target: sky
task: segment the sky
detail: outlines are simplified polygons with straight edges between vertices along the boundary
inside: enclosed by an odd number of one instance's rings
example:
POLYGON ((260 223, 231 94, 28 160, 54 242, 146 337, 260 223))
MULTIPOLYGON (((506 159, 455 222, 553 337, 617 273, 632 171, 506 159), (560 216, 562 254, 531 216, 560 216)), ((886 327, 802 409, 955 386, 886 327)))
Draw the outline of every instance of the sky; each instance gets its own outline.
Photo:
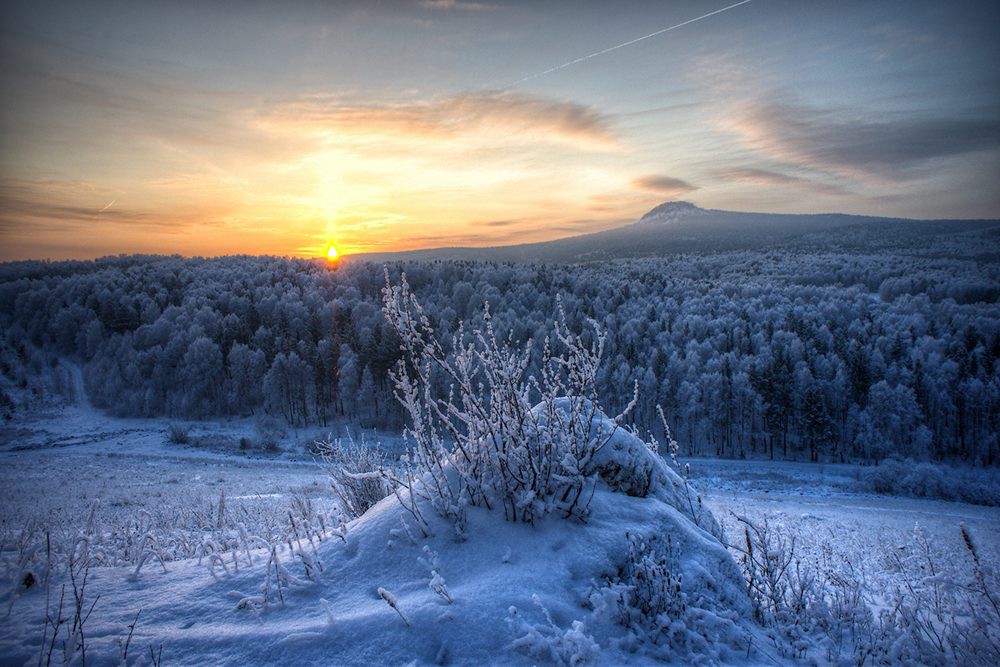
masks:
POLYGON ((0 260, 87 258, 119 253, 320 255, 332 242, 344 253, 450 246, 483 246, 538 241, 611 228, 632 222, 658 203, 681 198, 706 208, 797 213, 832 212, 923 218, 1000 218, 1000 3, 983 2, 753 0, 693 23, 548 73, 554 67, 726 7, 737 0, 651 2, 412 0, 352 2, 64 1, 4 3, 0 19, 0 260))

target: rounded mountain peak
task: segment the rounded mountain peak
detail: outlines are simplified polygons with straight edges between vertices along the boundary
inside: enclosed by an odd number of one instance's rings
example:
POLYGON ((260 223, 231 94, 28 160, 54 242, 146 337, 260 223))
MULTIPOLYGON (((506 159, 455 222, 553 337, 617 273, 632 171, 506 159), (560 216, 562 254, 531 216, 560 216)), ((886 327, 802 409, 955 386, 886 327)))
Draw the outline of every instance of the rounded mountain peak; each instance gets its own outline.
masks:
POLYGON ((703 214, 707 212, 690 202, 684 201, 669 201, 657 206, 644 215, 639 221, 639 223, 667 223, 676 221, 681 218, 703 214))

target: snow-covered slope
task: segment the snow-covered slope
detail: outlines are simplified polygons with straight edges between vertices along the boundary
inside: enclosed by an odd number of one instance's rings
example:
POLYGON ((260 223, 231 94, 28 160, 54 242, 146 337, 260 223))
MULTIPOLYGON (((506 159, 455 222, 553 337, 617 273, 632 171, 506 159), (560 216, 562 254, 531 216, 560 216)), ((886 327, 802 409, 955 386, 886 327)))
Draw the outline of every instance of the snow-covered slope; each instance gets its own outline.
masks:
MULTIPOLYGON (((576 592, 587 589, 587 568, 622 557, 621 534, 644 505, 660 506, 655 498, 623 497, 601 486, 585 525, 554 518, 534 526, 497 522, 491 512, 472 511, 469 540, 456 543, 447 528, 412 544, 399 523, 399 506, 389 501, 350 527, 346 546, 333 536, 317 548, 326 568, 314 583, 304 576, 302 565, 283 548, 280 561, 304 584, 283 589, 284 600, 262 610, 237 607, 242 598, 261 594, 267 551, 252 550, 253 566, 238 546, 239 570, 234 572, 233 547, 223 552, 228 574, 216 563, 214 580, 204 560, 166 560, 167 573, 153 560, 134 578, 134 561, 90 570, 85 603, 97 602, 86 625, 87 665, 121 664, 121 648, 138 613, 126 665, 150 665, 149 648, 162 649, 162 665, 243 664, 428 664, 438 660, 433 649, 445 646, 439 661, 458 666, 496 646, 479 664, 552 664, 529 647, 587 651, 589 637, 603 647, 597 665, 652 664, 642 653, 630 653, 625 631, 576 592), (430 561, 423 544, 439 553, 435 567, 454 601, 451 605, 428 588, 432 577, 417 557, 430 561), (410 622, 410 628, 376 595, 379 585, 392 594, 410 622), (530 594, 532 585, 559 628, 559 643, 530 594), (516 599, 517 617, 541 628, 534 636, 502 605, 516 599), (479 602, 479 594, 500 596, 496 604, 479 602), (379 574, 364 575, 366 557, 379 574), (512 644, 525 637, 524 653, 512 644), (332 624, 321 600, 329 601, 332 624), (617 527, 607 513, 622 518, 617 527), (574 631, 572 618, 584 624, 574 631)), ((934 500, 863 495, 849 489, 862 469, 850 465, 702 459, 692 463, 719 519, 732 512, 796 538, 796 567, 825 592, 807 612, 790 617, 795 650, 754 630, 750 652, 707 650, 697 660, 697 642, 679 651, 664 643, 677 664, 856 664, 865 655, 879 664, 930 664, 998 664, 994 661, 955 660, 927 650, 920 655, 904 622, 877 636, 846 631, 859 617, 843 614, 845 604, 874 605, 875 614, 909 582, 931 591, 941 581, 974 586, 970 553, 959 532, 959 521, 970 529, 983 564, 1000 562, 1000 517, 994 508, 934 500), (925 576, 929 556, 939 568, 937 577, 925 576), (925 535, 932 549, 925 550, 912 540, 925 535)), ((162 546, 184 533, 171 529, 170 518, 206 510, 214 518, 211 500, 225 491, 228 516, 246 521, 249 532, 266 535, 264 512, 282 514, 291 489, 308 488, 319 512, 331 501, 319 470, 312 465, 210 453, 168 442, 162 421, 117 419, 82 413, 74 406, 28 420, 22 412, 13 423, 20 432, 43 426, 59 433, 88 433, 72 442, 0 451, 4 517, 9 530, 0 565, 0 665, 38 665, 44 625, 45 586, 42 582, 46 535, 51 530, 53 549, 84 531, 95 497, 103 498, 93 522, 105 542, 127 536, 122 515, 162 517, 150 530, 162 546), (39 579, 26 589, 17 551, 34 520, 44 522, 35 533, 41 552, 31 570, 39 579)), ((50 609, 54 619, 62 582, 67 583, 67 609, 73 605, 71 584, 59 576, 50 582, 50 609)), ((969 597, 951 600, 945 618, 969 619, 965 602, 981 595, 970 588, 969 597)), ((739 620, 723 624, 723 637, 745 647, 739 620)), ((902 598, 906 615, 933 609, 918 598, 902 598)), ((989 641, 998 626, 994 623, 969 639, 989 641)), ((204 529, 205 539, 222 540, 223 530, 204 529)), ((63 662, 58 641, 52 663, 63 662)))
MULTIPOLYGON (((681 662, 745 662, 747 655, 761 659, 738 566, 720 542, 718 523, 695 497, 688 497, 684 480, 641 441, 600 414, 591 423, 595 433, 613 434, 593 464, 598 477, 585 522, 549 515, 532 524, 504 521, 503 512, 470 506, 463 538, 421 498, 417 500, 430 529, 424 535, 396 497, 388 497, 346 526, 345 537, 314 542, 304 537, 284 545, 228 555, 209 570, 210 559, 168 563, 166 573, 150 564, 136 576, 125 568, 94 568, 89 578, 90 595, 100 594, 103 614, 89 626, 88 661, 109 665, 121 651, 113 638, 124 635, 141 607, 133 646, 163 645, 164 664, 340 664, 618 664, 670 659, 681 662)), ((8 658, 17 664, 35 659, 39 647, 24 639, 43 626, 42 591, 29 591, 19 600, 21 641, 4 642, 8 658)))
POLYGON ((539 662, 617 664, 636 657, 723 659, 745 655, 750 642, 749 609, 738 568, 718 538, 718 523, 696 498, 688 498, 683 480, 640 440, 598 412, 591 425, 593 435, 613 434, 593 463, 599 476, 585 523, 550 515, 534 525, 505 521, 501 512, 470 506, 463 538, 457 539, 451 524, 438 516, 424 499, 416 500, 424 517, 429 519, 429 534, 424 536, 396 497, 388 497, 348 526, 346 542, 328 542, 320 552, 326 568, 314 591, 284 608, 270 608, 265 615, 279 624, 298 615, 294 632, 264 648, 268 661, 307 663, 331 660, 339 664, 530 664, 539 662), (650 622, 657 629, 627 628, 620 621, 641 595, 627 588, 637 582, 630 578, 639 541, 641 553, 670 569, 682 588, 672 593, 678 606, 650 622), (327 599, 332 616, 328 617, 317 598, 327 599))
POLYGON ((824 247, 854 243, 859 236, 866 238, 869 249, 890 239, 895 243, 904 238, 914 242, 943 234, 954 234, 1000 226, 999 220, 946 220, 924 221, 837 214, 782 214, 704 209, 684 201, 669 201, 655 207, 635 222, 603 231, 543 242, 486 248, 442 248, 401 252, 361 254, 352 257, 350 261, 465 260, 572 263, 690 253, 717 252, 791 244, 824 247))

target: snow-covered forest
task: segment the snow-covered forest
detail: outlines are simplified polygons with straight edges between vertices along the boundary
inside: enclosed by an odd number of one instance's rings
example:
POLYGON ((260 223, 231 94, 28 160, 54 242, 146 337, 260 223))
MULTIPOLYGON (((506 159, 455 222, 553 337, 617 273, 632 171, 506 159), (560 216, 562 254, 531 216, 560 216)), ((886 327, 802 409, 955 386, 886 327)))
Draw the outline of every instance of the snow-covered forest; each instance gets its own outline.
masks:
MULTIPOLYGON (((985 231, 926 248, 913 244, 861 252, 812 246, 570 265, 448 261, 391 263, 388 267, 391 280, 404 271, 431 319, 447 339, 459 321, 481 322, 486 303, 497 331, 532 343, 539 352, 560 306, 574 329, 592 317, 608 334, 596 389, 607 408, 620 411, 632 397, 634 379, 640 392, 633 421, 643 430, 660 433, 655 407, 661 405, 684 454, 825 461, 875 462, 890 457, 996 464, 1000 453, 1000 269, 988 251, 996 239, 985 231)), ((399 342, 380 312, 383 264, 352 262, 333 270, 323 262, 239 256, 215 259, 125 256, 86 262, 26 262, 0 266, 0 325, 3 331, 3 368, 28 386, 61 357, 80 361, 91 402, 117 416, 195 417, 266 415, 297 425, 324 426, 338 418, 399 430, 405 418, 386 374, 400 356, 399 342)))
POLYGON ((0 265, 0 406, 9 503, 0 528, 0 603, 22 612, 4 621, 0 648, 17 662, 85 664, 92 655, 130 665, 204 661, 208 639, 220 663, 385 664, 615 664, 656 661, 766 664, 992 664, 1000 653, 995 573, 1000 403, 1000 270, 990 229, 889 238, 867 227, 854 233, 820 232, 779 246, 567 264, 448 259, 324 262, 266 257, 192 258, 123 255, 86 262, 28 262, 0 265), (369 440, 332 437, 361 430, 369 440))

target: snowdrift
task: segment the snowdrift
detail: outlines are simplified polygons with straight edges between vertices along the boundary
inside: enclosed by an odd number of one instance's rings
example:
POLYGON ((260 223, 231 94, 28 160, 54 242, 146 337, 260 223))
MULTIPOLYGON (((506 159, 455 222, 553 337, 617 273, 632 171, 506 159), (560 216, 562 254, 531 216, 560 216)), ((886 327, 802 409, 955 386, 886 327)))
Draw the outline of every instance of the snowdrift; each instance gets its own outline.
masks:
MULTIPOLYGON (((426 665, 439 664, 615 664, 671 660, 683 663, 743 662, 757 654, 740 572, 719 538, 719 523, 687 493, 684 480, 639 439, 599 413, 590 424, 595 434, 611 435, 592 463, 596 481, 585 521, 550 515, 532 524, 505 521, 501 511, 469 506, 464 538, 457 539, 452 525, 419 499, 431 533, 424 536, 395 496, 387 497, 346 527, 344 539, 333 537, 299 551, 312 555, 295 557, 288 549, 278 550, 278 568, 268 561, 273 551, 259 548, 251 554, 254 566, 216 566, 211 574, 195 561, 171 562, 166 573, 149 567, 137 577, 122 568, 97 568, 91 573, 91 590, 101 594, 102 618, 89 629, 88 660, 116 662, 121 648, 115 643, 141 608, 132 646, 162 645, 164 664, 426 665), (267 605, 260 603, 265 572, 271 588, 267 605), (280 597, 276 590, 278 577, 283 579, 280 597)), ((9 659, 16 664, 37 659, 37 649, 20 642, 7 645, 9 659)), ((31 632, 39 619, 24 617, 25 632, 31 632)))
POLYGON ((737 566, 719 540, 719 525, 708 511, 686 493, 684 481, 640 440, 598 412, 591 425, 594 433, 612 435, 593 463, 599 477, 585 523, 550 516, 533 525, 504 521, 501 512, 470 507, 465 538, 457 542, 451 525, 426 508, 432 534, 423 537, 395 497, 388 497, 348 526, 346 543, 327 543, 321 555, 327 567, 318 590, 267 612, 268 621, 299 616, 297 631, 266 648, 266 660, 350 664, 458 664, 614 663, 652 657, 713 662, 746 655, 749 641, 748 608, 737 566), (662 620, 667 627, 660 633, 624 627, 622 606, 628 599, 623 573, 639 539, 670 547, 660 550, 680 585, 686 611, 662 620), (328 601, 331 616, 327 618, 316 597, 328 601))

